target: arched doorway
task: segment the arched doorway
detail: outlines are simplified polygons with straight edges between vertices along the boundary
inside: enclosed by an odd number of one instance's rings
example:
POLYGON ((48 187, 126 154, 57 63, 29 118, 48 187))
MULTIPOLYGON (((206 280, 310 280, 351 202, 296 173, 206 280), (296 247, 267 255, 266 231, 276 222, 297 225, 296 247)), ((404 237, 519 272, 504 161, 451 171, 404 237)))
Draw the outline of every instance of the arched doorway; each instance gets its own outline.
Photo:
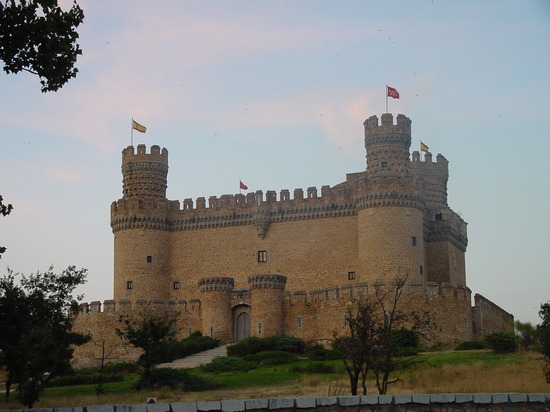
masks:
POLYGON ((250 306, 246 305, 240 305, 234 308, 234 337, 236 342, 246 338, 250 337, 251 325, 250 310, 250 306))

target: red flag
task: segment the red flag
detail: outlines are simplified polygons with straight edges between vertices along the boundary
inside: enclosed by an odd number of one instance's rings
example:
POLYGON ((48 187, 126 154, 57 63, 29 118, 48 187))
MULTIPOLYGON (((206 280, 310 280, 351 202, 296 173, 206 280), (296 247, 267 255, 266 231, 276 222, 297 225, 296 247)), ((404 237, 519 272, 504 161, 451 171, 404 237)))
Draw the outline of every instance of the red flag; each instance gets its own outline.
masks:
POLYGON ((247 187, 241 180, 240 182, 240 189, 245 190, 246 190, 248 189, 248 185, 247 187))
POLYGON ((399 99, 399 92, 394 88, 387 86, 387 96, 395 99, 399 99))
POLYGON ((421 151, 423 152, 427 152, 429 151, 429 147, 425 144, 422 142, 420 142, 421 151))

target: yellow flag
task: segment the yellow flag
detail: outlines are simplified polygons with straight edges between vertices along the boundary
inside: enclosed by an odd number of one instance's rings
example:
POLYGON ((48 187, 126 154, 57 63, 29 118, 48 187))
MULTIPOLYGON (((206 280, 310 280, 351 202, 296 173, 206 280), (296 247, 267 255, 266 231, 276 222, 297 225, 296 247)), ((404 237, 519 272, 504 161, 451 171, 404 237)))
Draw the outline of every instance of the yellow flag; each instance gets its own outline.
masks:
POLYGON ((142 133, 145 133, 146 131, 146 127, 138 123, 132 119, 132 129, 136 130, 142 133))

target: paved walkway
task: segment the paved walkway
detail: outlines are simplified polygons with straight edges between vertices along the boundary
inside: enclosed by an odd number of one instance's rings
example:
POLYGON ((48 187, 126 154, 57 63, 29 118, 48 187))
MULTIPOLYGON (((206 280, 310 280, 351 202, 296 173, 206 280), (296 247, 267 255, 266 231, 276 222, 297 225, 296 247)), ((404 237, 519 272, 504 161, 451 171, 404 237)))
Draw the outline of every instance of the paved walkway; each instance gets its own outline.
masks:
POLYGON ((197 353, 181 359, 177 359, 170 363, 165 363, 157 365, 157 367, 166 368, 192 368, 197 367, 201 365, 209 363, 213 358, 227 355, 227 346, 229 345, 225 345, 197 353))

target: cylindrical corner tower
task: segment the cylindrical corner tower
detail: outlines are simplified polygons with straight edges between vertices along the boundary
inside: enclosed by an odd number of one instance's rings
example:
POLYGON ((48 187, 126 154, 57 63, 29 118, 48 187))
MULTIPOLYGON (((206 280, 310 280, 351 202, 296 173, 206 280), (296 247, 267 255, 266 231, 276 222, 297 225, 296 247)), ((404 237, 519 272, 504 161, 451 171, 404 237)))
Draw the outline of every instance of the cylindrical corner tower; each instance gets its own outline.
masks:
POLYGON ((209 336, 218 339, 223 343, 227 343, 232 342, 232 337, 233 323, 231 307, 231 294, 234 288, 234 279, 227 277, 211 277, 200 279, 198 283, 201 294, 202 320, 202 332, 204 336, 209 336))
POLYGON ((168 249, 169 226, 167 220, 169 205, 166 195, 168 164, 168 151, 155 145, 151 147, 150 153, 147 154, 145 145, 138 145, 136 154, 133 146, 126 147, 122 152, 123 198, 111 204, 111 225, 114 235, 114 301, 127 300, 165 300, 169 298, 170 282, 167 276, 169 250, 168 249))
POLYGON ((267 337, 277 335, 283 333, 283 301, 282 297, 286 282, 286 276, 274 274, 263 274, 249 276, 248 280, 250 288, 251 302, 251 336, 260 337, 267 337))
POLYGON ((365 144, 367 155, 367 192, 358 199, 358 235, 359 257, 362 281, 391 281, 407 274, 409 282, 424 282, 425 258, 425 249, 423 227, 423 197, 416 187, 415 180, 410 170, 409 150, 411 143, 411 120, 402 114, 398 115, 396 124, 393 124, 393 116, 387 113, 382 115, 380 125, 376 116, 372 116, 364 122, 365 130, 365 144))

